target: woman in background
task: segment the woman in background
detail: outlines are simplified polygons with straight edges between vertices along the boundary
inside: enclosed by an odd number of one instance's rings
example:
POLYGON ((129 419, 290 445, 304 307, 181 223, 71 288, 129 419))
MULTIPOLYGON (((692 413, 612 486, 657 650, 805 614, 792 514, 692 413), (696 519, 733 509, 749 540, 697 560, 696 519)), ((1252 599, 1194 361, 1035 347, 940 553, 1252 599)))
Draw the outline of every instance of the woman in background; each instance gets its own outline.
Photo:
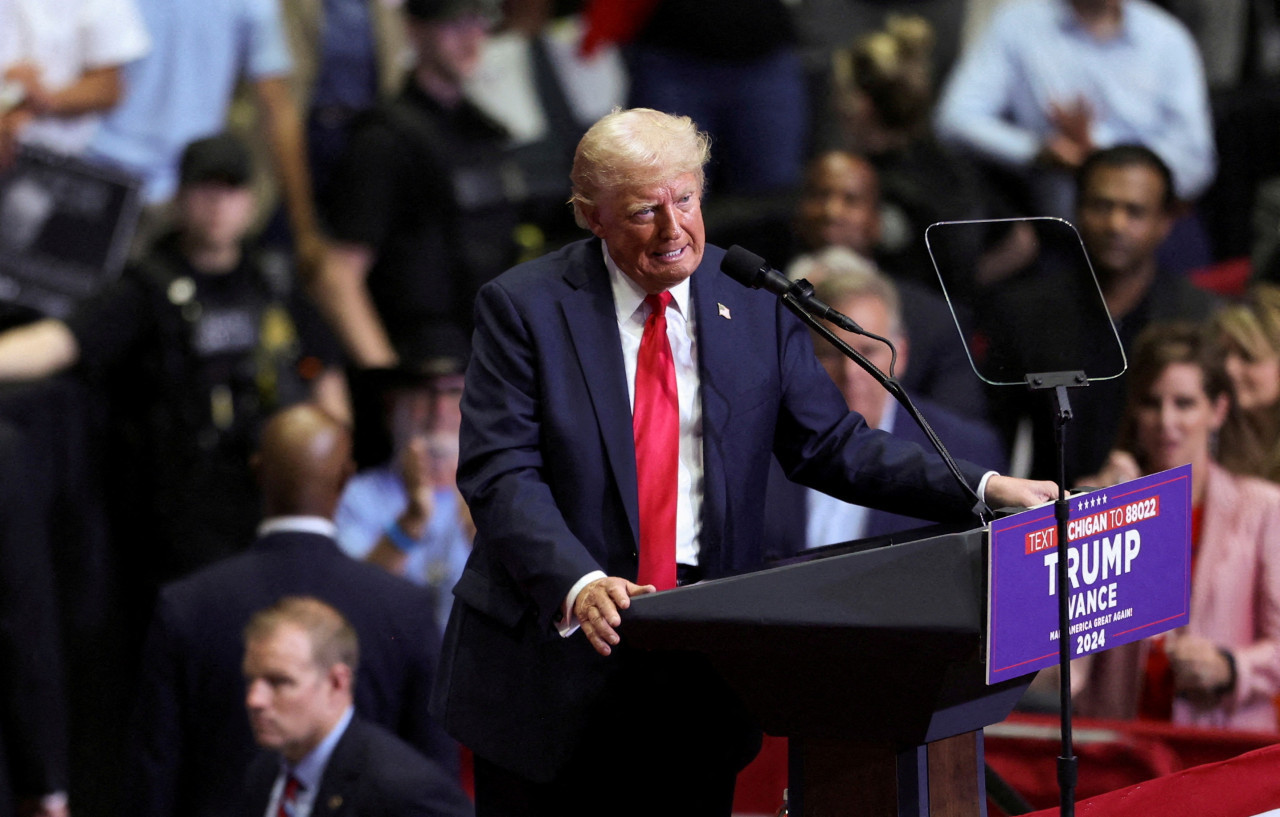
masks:
POLYGON ((1082 716, 1168 720, 1185 725, 1277 732, 1274 698, 1280 689, 1280 541, 1280 487, 1253 477, 1233 474, 1217 462, 1213 449, 1221 433, 1225 443, 1235 431, 1231 387, 1222 352, 1199 328, 1181 324, 1155 325, 1146 331, 1136 344, 1129 373, 1129 394, 1119 442, 1106 467, 1090 484, 1107 485, 1189 463, 1192 467, 1192 574, 1189 624, 1177 630, 1076 661, 1076 712, 1082 716))
POLYGON ((1231 379, 1244 435, 1239 443, 1222 448, 1220 459, 1232 470, 1280 482, 1280 287, 1263 284, 1252 288, 1246 301, 1221 309, 1212 320, 1211 334, 1225 349, 1225 366, 1231 379))

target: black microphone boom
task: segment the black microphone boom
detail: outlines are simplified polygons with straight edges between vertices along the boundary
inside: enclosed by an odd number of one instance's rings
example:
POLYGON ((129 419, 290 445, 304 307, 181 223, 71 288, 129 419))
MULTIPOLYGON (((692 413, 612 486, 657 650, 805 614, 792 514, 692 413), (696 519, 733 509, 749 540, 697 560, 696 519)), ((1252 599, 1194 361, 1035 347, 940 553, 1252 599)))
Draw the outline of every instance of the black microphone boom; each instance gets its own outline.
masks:
POLYGON ((781 297, 790 295, 816 317, 827 320, 845 330, 858 334, 867 334, 859 325, 846 316, 827 305, 813 295, 813 286, 803 279, 793 282, 780 272, 769 266, 765 259, 738 245, 733 245, 728 250, 721 264, 721 270, 746 287, 765 289, 781 297))
POLYGON ((786 294, 793 283, 777 270, 770 267, 763 257, 757 255, 738 245, 733 245, 728 250, 721 264, 721 270, 748 288, 764 288, 780 296, 786 294))

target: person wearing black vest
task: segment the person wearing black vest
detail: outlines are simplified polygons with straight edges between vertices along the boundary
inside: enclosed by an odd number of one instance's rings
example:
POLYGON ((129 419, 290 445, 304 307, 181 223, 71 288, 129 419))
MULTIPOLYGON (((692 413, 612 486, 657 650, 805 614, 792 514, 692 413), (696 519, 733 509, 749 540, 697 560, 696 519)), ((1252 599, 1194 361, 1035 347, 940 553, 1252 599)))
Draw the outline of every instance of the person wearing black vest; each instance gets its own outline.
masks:
POLYGON ((145 589, 228 555, 252 538, 259 502, 248 463, 261 420, 278 406, 304 398, 306 388, 298 371, 299 341, 287 303, 246 241, 256 203, 250 186, 251 162, 246 145, 228 134, 194 141, 183 154, 175 231, 161 238, 137 263, 63 320, 47 318, 0 334, 0 380, 37 379, 76 367, 109 395, 113 418, 107 442, 116 512, 115 536, 138 561, 125 568, 145 589))
POLYGON ((464 97, 462 84, 475 71, 493 16, 485 0, 407 0, 404 12, 418 59, 400 96, 362 117, 331 177, 322 209, 332 246, 310 290, 355 367, 367 368, 410 364, 432 354, 459 354, 470 337, 472 305, 477 288, 515 261, 521 174, 514 159, 503 154, 507 132, 464 97))

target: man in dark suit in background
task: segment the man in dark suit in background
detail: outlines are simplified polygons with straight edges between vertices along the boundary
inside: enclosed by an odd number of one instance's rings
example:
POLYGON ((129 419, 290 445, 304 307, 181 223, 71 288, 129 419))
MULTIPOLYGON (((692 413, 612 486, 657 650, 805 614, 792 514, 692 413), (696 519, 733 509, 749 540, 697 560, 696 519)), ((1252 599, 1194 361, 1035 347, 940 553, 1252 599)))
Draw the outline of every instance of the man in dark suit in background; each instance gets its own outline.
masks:
MULTIPOLYGON (((925 505, 941 519, 964 519, 974 505, 936 456, 869 427, 851 412, 815 358, 807 330, 770 295, 745 289, 718 270, 724 251, 706 245, 700 205, 709 143, 688 118, 640 109, 611 113, 592 126, 579 145, 571 178, 577 221, 596 236, 513 269, 484 287, 478 296, 473 354, 466 378, 458 485, 472 510, 478 538, 455 594, 432 710, 475 755, 478 815, 729 814, 736 773, 755 753, 760 735, 709 667, 688 656, 633 651, 618 635, 629 598, 701 576, 712 578, 761 566, 764 490, 772 453, 800 483, 898 512, 925 505)), ((963 463, 965 479, 995 504, 1035 504, 1056 494, 1053 484, 1011 479, 963 463)))
POLYGON ((354 714, 353 691, 360 646, 355 631, 339 612, 315 598, 290 596, 255 614, 245 629, 243 671, 246 684, 245 703, 256 742, 266 749, 252 763, 245 783, 244 817, 272 814, 309 814, 315 817, 470 817, 471 803, 450 776, 388 730, 354 714))
MULTIPOLYGON (((918 353, 904 331, 898 288, 872 262, 842 247, 835 246, 797 259, 788 267, 789 278, 802 278, 814 285, 816 297, 849 317, 868 332, 888 338, 898 350, 893 375, 903 381, 909 363, 915 365, 918 353)), ((804 548, 898 532, 928 524, 926 520, 852 505, 789 481, 776 464, 770 471, 765 542, 780 555, 790 555, 804 548)), ((848 408, 861 414, 869 425, 928 448, 933 448, 923 430, 878 381, 824 339, 814 337, 815 353, 845 398, 848 408)), ((963 416, 907 390, 909 396, 953 456, 1003 472, 1008 466, 1008 457, 997 431, 984 422, 963 416)), ((832 327, 833 332, 888 375, 892 358, 890 348, 876 339, 832 327)), ((967 369, 968 376, 978 383, 977 375, 967 369)), ((959 336, 951 341, 963 349, 959 336)))
POLYGON ((265 516, 258 539, 248 551, 211 566, 162 589, 146 646, 135 715, 132 813, 140 815, 223 815, 236 805, 255 744, 243 711, 240 633, 254 612, 287 595, 314 595, 345 613, 360 636, 364 652, 354 698, 361 717, 388 727, 442 767, 456 773, 459 750, 427 714, 426 706, 438 655, 437 627, 429 593, 376 567, 352 561, 336 546, 332 516, 343 487, 354 468, 348 429, 314 406, 303 404, 275 414, 265 426, 255 465, 263 493, 265 516))

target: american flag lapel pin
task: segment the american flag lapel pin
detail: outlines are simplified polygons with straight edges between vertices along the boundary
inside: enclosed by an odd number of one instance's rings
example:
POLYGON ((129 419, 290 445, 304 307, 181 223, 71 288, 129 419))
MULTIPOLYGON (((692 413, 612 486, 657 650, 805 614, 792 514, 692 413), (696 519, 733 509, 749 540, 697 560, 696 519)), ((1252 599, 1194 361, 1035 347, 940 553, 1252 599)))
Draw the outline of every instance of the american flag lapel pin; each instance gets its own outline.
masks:
POLYGON ((731 318, 731 313, 728 307, 722 303, 717 303, 718 313, 720 317, 730 320, 731 318))

